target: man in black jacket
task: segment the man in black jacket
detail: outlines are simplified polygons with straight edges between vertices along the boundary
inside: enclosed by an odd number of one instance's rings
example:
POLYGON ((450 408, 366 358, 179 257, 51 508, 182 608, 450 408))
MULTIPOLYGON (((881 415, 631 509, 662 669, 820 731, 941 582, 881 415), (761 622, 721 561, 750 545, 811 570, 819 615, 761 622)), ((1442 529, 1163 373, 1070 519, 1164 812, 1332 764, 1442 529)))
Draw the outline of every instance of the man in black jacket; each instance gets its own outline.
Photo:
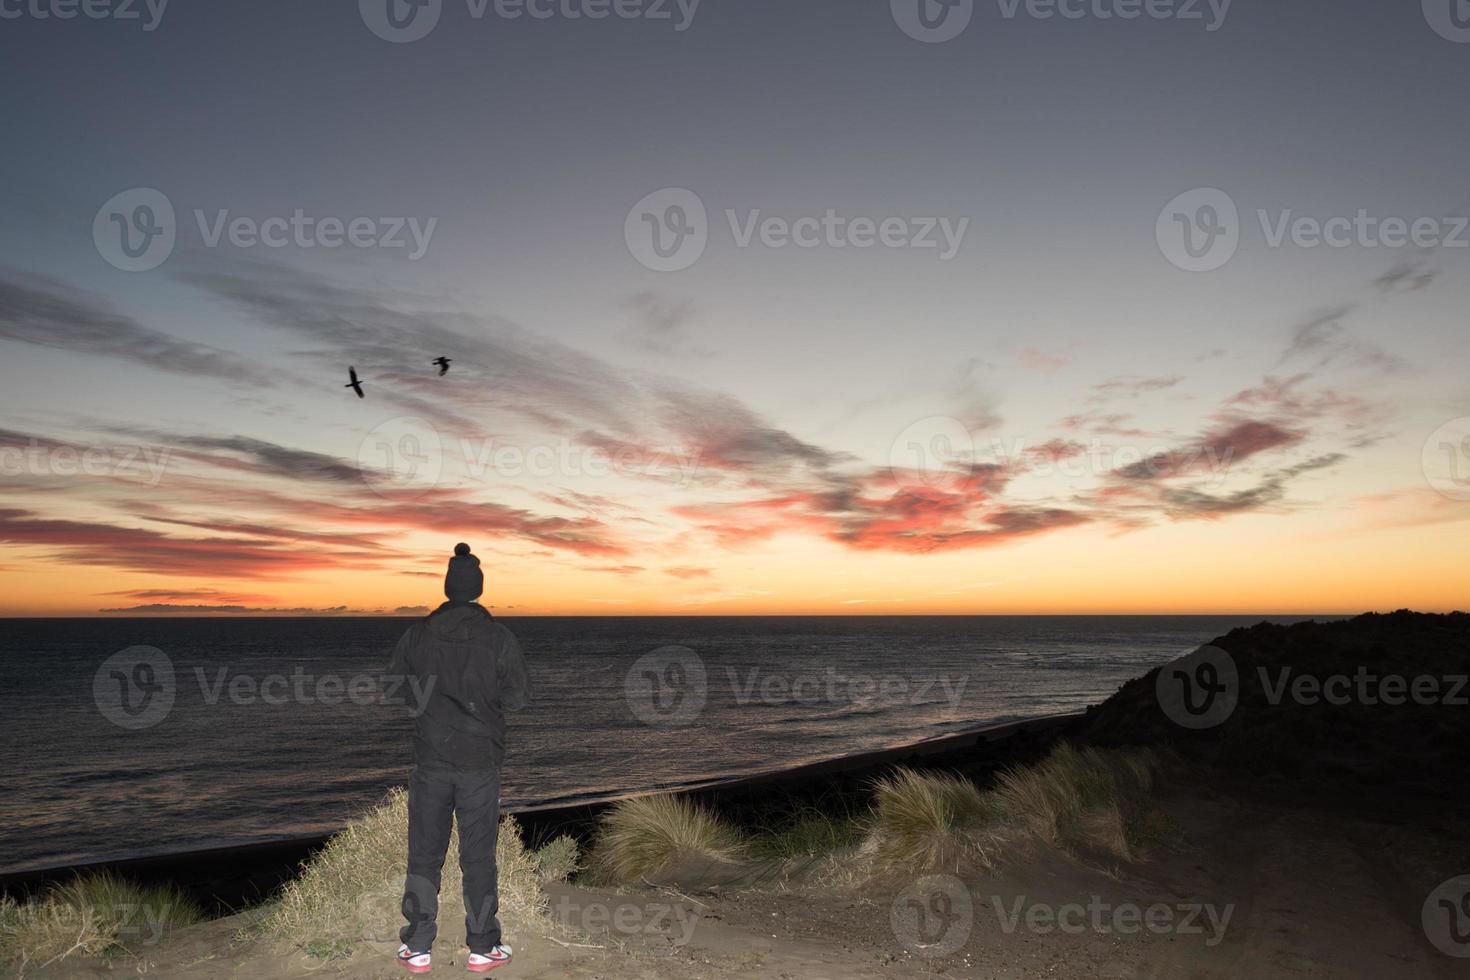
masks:
POLYGON ((399 962, 415 974, 430 970, 430 950, 437 932, 438 895, 453 817, 458 820, 460 860, 463 877, 469 970, 482 973, 510 962, 512 949, 501 942, 495 857, 499 812, 500 771, 505 749, 505 712, 522 709, 530 698, 524 655, 513 634, 476 601, 483 592, 483 575, 467 544, 457 544, 444 583, 448 601, 405 633, 395 649, 390 674, 412 678, 430 695, 417 716, 414 743, 415 766, 409 783, 408 870, 402 908, 407 923, 400 931, 399 962))

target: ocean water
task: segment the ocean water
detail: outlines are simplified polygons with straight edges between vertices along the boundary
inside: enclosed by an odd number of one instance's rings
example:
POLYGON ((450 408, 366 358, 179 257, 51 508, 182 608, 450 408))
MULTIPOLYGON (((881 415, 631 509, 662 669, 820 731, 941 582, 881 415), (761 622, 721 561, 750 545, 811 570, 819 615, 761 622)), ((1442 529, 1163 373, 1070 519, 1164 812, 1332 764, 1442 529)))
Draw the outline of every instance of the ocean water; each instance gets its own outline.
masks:
MULTIPOLYGON (((0 711, 5 733, 7 785, 0 797, 0 871, 282 838, 334 830, 407 777, 414 692, 383 681, 391 648, 411 620, 395 618, 227 619, 0 620, 0 711)), ((536 701, 512 719, 502 792, 507 806, 580 799, 752 772, 906 743, 983 723, 1075 711, 1107 697, 1122 683, 1229 630, 1263 617, 939 617, 505 618, 527 652, 536 701)))

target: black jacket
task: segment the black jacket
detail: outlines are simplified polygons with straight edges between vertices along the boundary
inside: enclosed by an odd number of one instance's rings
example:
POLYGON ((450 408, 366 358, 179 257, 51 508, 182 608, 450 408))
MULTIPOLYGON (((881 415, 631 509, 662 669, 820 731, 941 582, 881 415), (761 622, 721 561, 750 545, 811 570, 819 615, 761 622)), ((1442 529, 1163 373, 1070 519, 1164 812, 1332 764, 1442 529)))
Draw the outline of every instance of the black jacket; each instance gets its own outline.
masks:
POLYGON ((505 712, 519 710, 528 703, 530 694, 525 659, 515 636, 478 604, 447 603, 407 630, 394 651, 390 674, 414 678, 418 684, 402 686, 417 713, 414 746, 416 763, 425 767, 464 770, 500 769, 505 753, 505 712), (414 702, 415 692, 428 692, 425 704, 414 702))

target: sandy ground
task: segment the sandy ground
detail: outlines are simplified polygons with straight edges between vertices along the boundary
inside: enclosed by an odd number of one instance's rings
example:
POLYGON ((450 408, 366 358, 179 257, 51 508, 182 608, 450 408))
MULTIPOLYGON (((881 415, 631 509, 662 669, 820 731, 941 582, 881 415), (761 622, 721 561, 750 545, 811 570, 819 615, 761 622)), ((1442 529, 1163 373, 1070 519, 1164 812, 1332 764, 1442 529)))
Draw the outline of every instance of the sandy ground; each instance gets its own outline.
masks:
MULTIPOLYGON (((1470 833, 1433 826, 1346 819, 1321 810, 1254 804, 1178 791, 1161 802, 1178 830, 1146 860, 1125 867, 1093 868, 1055 854, 1037 852, 1004 872, 966 881, 934 877, 861 892, 812 884, 809 869, 746 886, 692 882, 620 892, 557 885, 551 889, 553 922, 531 934, 509 935, 516 962, 495 972, 497 980, 524 978, 704 980, 753 976, 810 980, 875 977, 1090 978, 1360 977, 1377 979, 1470 977, 1470 960, 1448 957, 1430 945, 1419 920, 1424 899, 1440 881, 1470 871, 1470 833)), ((239 921, 221 920, 185 931, 140 960, 121 959, 109 964, 69 960, 32 975, 86 977, 148 976, 214 978, 393 977, 405 975, 391 960, 391 944, 363 944, 351 958, 323 963, 301 955, 281 957, 232 942, 239 921)), ((441 938, 433 974, 465 975, 463 953, 441 938)))

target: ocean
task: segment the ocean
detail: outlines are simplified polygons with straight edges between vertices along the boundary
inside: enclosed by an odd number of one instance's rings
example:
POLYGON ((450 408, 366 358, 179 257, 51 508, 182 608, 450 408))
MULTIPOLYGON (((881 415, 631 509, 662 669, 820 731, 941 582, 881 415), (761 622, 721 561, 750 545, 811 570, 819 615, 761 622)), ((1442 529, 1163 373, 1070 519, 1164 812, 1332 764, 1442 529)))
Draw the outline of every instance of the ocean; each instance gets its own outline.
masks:
MULTIPOLYGON (((6 729, 7 787, 0 795, 0 872, 271 840, 334 830, 407 778, 414 692, 383 678, 393 644, 412 620, 397 618, 0 619, 0 716, 6 729)), ((1259 616, 889 617, 504 618, 526 650, 536 700, 512 719, 502 795, 506 806, 581 800, 746 773, 902 744, 986 723, 1075 711, 1106 698, 1123 682, 1259 616)))

